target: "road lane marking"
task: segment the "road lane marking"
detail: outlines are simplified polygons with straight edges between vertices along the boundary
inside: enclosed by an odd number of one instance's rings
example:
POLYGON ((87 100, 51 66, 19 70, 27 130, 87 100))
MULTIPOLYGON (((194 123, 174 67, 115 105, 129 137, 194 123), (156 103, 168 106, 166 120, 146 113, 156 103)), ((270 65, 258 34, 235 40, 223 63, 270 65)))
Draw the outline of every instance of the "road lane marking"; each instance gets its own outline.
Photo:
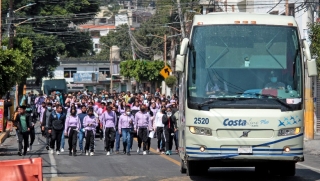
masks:
POLYGON ((57 173, 57 167, 55 159, 53 156, 53 154, 49 153, 48 153, 50 161, 50 166, 51 164, 50 168, 51 166, 51 177, 57 177, 58 176, 57 173))
MULTIPOLYGON (((157 152, 155 149, 151 148, 150 147, 150 151, 153 153, 157 154, 161 157, 179 166, 180 166, 180 162, 168 156, 157 152)), ((134 139, 137 143, 137 138, 135 138, 134 139)))
POLYGON ((312 170, 316 171, 320 173, 320 169, 309 166, 306 165, 301 163, 297 163, 297 165, 307 168, 311 170, 312 170))

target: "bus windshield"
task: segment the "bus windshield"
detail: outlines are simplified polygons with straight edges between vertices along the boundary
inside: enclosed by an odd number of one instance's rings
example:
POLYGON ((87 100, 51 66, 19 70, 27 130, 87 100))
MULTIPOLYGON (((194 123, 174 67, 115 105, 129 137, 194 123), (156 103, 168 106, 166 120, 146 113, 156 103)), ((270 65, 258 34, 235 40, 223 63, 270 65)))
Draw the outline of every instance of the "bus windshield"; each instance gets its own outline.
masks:
MULTIPOLYGON (((280 26, 252 25, 210 25, 208 26, 195 26, 193 29, 188 58, 187 95, 190 102, 197 103, 202 103, 212 99, 222 100, 228 98, 237 98, 237 100, 241 100, 241 104, 252 104, 252 100, 255 100, 254 105, 260 104, 264 104, 266 99, 289 100, 295 100, 295 104, 299 103, 301 106, 303 93, 302 90, 302 68, 301 53, 297 29, 296 27, 280 26)), ((278 104, 275 100, 269 104, 278 104)))

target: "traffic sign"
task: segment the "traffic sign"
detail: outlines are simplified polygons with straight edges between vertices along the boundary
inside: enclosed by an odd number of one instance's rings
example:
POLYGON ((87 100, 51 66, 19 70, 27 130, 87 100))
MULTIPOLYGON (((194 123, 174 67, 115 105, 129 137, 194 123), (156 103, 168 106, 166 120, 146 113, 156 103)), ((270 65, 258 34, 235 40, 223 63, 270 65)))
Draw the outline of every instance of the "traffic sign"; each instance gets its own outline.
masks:
POLYGON ((165 79, 171 74, 169 73, 173 71, 170 69, 171 68, 166 65, 160 72, 160 76, 161 74, 165 79))

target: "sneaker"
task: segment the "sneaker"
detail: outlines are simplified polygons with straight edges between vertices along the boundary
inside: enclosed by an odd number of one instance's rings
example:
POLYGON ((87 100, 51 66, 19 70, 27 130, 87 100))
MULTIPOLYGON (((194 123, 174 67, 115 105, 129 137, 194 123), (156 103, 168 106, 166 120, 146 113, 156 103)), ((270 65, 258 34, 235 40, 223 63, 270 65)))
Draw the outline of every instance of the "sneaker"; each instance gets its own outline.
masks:
POLYGON ((70 151, 73 152, 73 150, 70 151))
POLYGON ((140 148, 138 148, 137 151, 138 154, 140 154, 140 148))
POLYGON ((170 152, 168 151, 167 150, 165 154, 167 155, 170 155, 170 152))
POLYGON ((143 151, 143 155, 147 155, 147 151, 143 151))
POLYGON ((19 156, 22 156, 22 154, 20 150, 18 153, 19 156))
POLYGON ((82 149, 81 151, 80 149, 79 155, 82 155, 83 153, 82 149))
POLYGON ((69 152, 69 156, 72 156, 72 152, 69 152))
POLYGON ((131 156, 130 152, 126 153, 127 154, 127 156, 131 156))
POLYGON ((74 153, 73 151, 72 155, 75 156, 77 156, 75 151, 74 153))
POLYGON ((158 147, 157 150, 158 154, 160 151, 160 149, 158 147))
POLYGON ((60 155, 60 151, 56 151, 56 154, 59 155, 60 155))
POLYGON ((27 149, 28 153, 30 150, 29 146, 27 149))
POLYGON ((114 153, 113 152, 113 149, 110 149, 110 154, 114 153))
POLYGON ((50 149, 49 152, 51 154, 53 154, 53 149, 50 149))
POLYGON ((109 156, 110 155, 110 151, 108 151, 106 155, 109 156))
POLYGON ((172 151, 170 150, 169 149, 169 154, 172 155, 172 151))
POLYGON ((164 150, 163 152, 162 150, 161 154, 165 154, 164 150))
POLYGON ((176 148, 176 153, 179 154, 179 150, 177 149, 176 148))
POLYGON ((119 151, 116 151, 115 154, 119 154, 119 151))
POLYGON ((60 151, 63 152, 64 152, 64 148, 61 148, 60 151))
POLYGON ((28 149, 30 149, 27 151, 32 151, 32 145, 30 145, 28 149))
POLYGON ((26 152, 24 152, 23 155, 24 157, 26 154, 26 152))
POLYGON ((94 152, 90 152, 90 156, 93 156, 94 154, 94 152))
POLYGON ((48 151, 50 149, 48 145, 47 144, 46 148, 48 151))
POLYGON ((89 154, 89 151, 86 151, 86 156, 90 155, 89 154))

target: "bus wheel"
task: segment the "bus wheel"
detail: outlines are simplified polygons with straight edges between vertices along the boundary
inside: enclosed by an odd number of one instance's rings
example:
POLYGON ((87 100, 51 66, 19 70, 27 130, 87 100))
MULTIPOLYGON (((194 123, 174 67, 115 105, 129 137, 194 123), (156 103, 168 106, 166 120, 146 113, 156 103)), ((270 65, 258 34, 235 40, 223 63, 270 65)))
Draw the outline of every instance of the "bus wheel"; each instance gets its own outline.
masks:
POLYGON ((280 172, 281 177, 282 176, 295 176, 296 168, 296 163, 294 162, 292 163, 284 163, 282 167, 283 170, 280 172))
POLYGON ((184 160, 181 159, 180 163, 181 169, 180 167, 180 172, 183 174, 187 172, 187 171, 184 160))
POLYGON ((196 166, 195 162, 189 161, 187 161, 187 173, 186 171, 188 177, 189 176, 194 176, 198 175, 198 170, 196 166))

